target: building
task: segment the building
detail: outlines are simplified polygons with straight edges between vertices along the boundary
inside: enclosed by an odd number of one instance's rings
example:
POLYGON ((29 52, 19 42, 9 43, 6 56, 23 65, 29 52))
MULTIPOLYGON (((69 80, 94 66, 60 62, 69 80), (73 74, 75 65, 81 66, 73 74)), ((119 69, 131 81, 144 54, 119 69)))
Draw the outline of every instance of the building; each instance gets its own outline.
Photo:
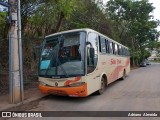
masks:
POLYGON ((151 56, 147 59, 150 60, 155 60, 160 59, 160 57, 158 57, 158 51, 155 49, 151 51, 151 56))

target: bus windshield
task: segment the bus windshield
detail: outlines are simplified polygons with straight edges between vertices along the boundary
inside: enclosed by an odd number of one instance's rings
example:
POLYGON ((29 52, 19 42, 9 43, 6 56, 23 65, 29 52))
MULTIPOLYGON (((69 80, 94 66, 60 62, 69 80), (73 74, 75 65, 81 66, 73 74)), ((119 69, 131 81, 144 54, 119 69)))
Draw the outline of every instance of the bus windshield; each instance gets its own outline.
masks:
POLYGON ((85 32, 75 32, 73 33, 67 33, 49 37, 46 38, 43 45, 41 52, 40 62, 39 67, 39 76, 52 77, 52 78, 57 77, 58 78, 73 77, 79 75, 84 75, 84 60, 85 40, 85 32))

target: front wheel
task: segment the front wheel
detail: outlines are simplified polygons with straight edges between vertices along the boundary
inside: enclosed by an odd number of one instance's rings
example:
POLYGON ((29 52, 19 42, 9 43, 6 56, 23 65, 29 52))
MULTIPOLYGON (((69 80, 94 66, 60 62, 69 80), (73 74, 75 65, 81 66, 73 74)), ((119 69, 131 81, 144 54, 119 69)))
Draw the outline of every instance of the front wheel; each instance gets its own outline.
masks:
POLYGON ((105 85, 106 87, 105 83, 105 79, 103 77, 101 80, 101 86, 99 90, 97 92, 98 95, 104 94, 103 93, 105 90, 105 85))

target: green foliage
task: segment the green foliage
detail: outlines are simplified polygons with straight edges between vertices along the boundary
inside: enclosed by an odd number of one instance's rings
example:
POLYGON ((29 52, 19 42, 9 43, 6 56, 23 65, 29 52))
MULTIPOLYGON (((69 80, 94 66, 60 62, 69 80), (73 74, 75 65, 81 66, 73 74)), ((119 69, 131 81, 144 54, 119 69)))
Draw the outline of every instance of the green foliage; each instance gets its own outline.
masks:
POLYGON ((158 31, 154 29, 157 27, 159 21, 156 21, 151 18, 154 17, 149 14, 154 10, 154 8, 151 3, 148 2, 148 0, 142 0, 138 1, 132 0, 110 0, 107 4, 106 12, 108 13, 108 17, 112 20, 114 24, 113 27, 115 28, 116 32, 115 31, 116 37, 116 38, 120 40, 120 42, 131 48, 132 48, 131 54, 131 58, 140 60, 145 58, 150 55, 149 54, 149 53, 144 50, 148 41, 154 41, 158 39, 159 35, 158 31))
POLYGON ((4 36, 6 24, 6 16, 7 16, 6 12, 0 12, 0 48, 4 45, 2 44, 4 41, 4 36))
POLYGON ((6 12, 0 12, 0 31, 4 31, 5 26, 6 22, 6 18, 7 14, 6 12))
POLYGON ((146 59, 151 56, 151 53, 149 51, 145 50, 144 50, 143 54, 144 52, 144 58, 146 59))

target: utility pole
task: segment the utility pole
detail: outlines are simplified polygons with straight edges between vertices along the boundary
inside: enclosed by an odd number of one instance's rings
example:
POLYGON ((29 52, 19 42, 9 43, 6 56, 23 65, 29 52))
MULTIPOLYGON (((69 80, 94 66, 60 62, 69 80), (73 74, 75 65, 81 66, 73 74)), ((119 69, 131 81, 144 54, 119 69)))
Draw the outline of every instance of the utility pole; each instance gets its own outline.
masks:
POLYGON ((21 35, 21 28, 20 8, 20 0, 9 0, 10 7, 9 11, 11 19, 11 21, 9 33, 9 52, 10 68, 9 72, 10 76, 10 102, 14 104, 19 103, 23 101, 23 75, 22 68, 23 70, 22 63, 22 52, 21 35))
POLYGON ((20 0, 18 0, 18 39, 19 45, 18 43, 19 49, 19 57, 20 71, 20 81, 21 85, 20 83, 21 95, 21 99, 22 103, 24 99, 24 93, 23 89, 24 91, 23 82, 23 65, 22 50, 22 44, 21 29, 21 11, 20 13, 21 9, 20 4, 20 0))

